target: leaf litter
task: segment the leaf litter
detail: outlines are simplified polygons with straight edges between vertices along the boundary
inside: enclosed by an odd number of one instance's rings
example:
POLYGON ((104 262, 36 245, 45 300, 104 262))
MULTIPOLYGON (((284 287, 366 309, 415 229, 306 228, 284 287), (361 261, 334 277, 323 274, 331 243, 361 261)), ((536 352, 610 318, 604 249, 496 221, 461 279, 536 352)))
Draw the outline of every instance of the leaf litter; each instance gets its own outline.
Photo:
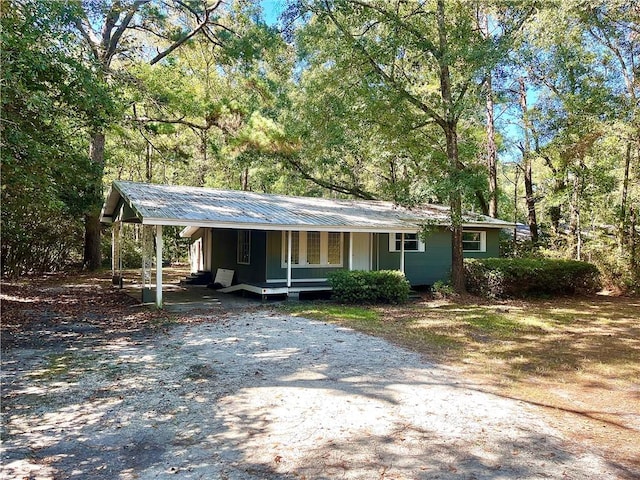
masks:
POLYGON ((537 409, 520 402, 483 392, 456 369, 427 362, 419 355, 380 339, 324 322, 295 317, 258 307, 226 312, 223 307, 177 316, 139 307, 136 301, 105 285, 70 286, 33 282, 2 285, 2 322, 2 474, 3 478, 45 478, 147 479, 156 478, 284 479, 542 478, 632 478, 637 474, 564 438, 537 409))

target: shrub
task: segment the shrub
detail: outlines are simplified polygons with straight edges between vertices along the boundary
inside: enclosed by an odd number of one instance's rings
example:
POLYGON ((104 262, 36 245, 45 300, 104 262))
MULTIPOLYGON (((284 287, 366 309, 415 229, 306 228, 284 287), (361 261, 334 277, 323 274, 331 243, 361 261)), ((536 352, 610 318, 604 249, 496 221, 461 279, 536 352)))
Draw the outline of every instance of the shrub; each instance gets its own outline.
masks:
POLYGON ((353 271, 340 270, 329 273, 328 278, 329 284, 332 288, 332 297, 340 302, 349 303, 401 303, 407 301, 410 291, 410 286, 403 273, 396 271, 385 270, 381 271, 353 271))
POLYGON ((451 283, 442 281, 443 280, 439 280, 433 283, 431 290, 434 294, 445 298, 448 297, 454 296, 456 292, 451 283))
POLYGON ((491 258, 487 259, 465 259, 465 271, 468 291, 475 294, 493 298, 584 293, 593 293, 599 290, 600 286, 598 269, 591 263, 566 260, 511 258, 491 258))

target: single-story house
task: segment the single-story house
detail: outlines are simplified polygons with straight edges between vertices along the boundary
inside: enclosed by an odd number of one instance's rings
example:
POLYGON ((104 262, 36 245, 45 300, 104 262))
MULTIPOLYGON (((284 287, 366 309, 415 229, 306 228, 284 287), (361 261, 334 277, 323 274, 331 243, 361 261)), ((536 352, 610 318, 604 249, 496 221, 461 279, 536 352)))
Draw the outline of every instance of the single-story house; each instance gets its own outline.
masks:
MULTIPOLYGON (((451 238, 448 207, 437 205, 423 205, 409 209, 384 201, 351 200, 301 197, 194 187, 114 181, 102 210, 101 221, 107 223, 134 222, 153 227, 157 263, 156 280, 156 300, 160 307, 162 300, 162 226, 168 225, 185 227, 181 235, 192 239, 191 258, 192 270, 216 272, 222 269, 233 273, 232 285, 226 291, 242 289, 265 295, 327 289, 327 273, 337 269, 362 270, 396 269, 403 271, 412 285, 429 285, 448 278, 451 266, 451 238), (427 237, 421 235, 425 225, 430 225, 427 237)), ((499 255, 499 231, 506 227, 513 227, 512 223, 472 213, 463 215, 463 239, 464 255, 470 257, 494 257, 499 255)), ((117 236, 118 228, 114 228, 114 272, 117 260, 117 236)))

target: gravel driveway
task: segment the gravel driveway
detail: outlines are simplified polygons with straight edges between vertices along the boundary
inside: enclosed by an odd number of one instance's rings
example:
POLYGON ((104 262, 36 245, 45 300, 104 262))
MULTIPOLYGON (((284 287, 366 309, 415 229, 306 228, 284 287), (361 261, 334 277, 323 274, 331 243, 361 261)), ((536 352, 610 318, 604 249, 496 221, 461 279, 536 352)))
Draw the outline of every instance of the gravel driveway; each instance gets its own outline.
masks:
POLYGON ((215 322, 176 326, 161 334, 107 337, 90 326, 75 324, 41 334, 41 345, 10 348, 3 353, 3 478, 92 479, 404 479, 623 478, 621 472, 603 458, 567 443, 542 417, 542 413, 518 401, 484 393, 451 370, 425 361, 419 356, 378 339, 330 324, 264 311, 225 315, 215 322))

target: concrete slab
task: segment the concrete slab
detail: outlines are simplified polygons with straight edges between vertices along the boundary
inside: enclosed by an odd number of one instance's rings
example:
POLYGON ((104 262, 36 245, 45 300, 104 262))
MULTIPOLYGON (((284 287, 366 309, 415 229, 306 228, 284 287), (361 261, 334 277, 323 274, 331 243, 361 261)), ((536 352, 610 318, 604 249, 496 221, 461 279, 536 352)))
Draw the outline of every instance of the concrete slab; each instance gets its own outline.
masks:
MULTIPOLYGON (((166 311, 173 312, 186 312, 194 310, 220 309, 230 311, 245 308, 249 306, 257 306, 266 303, 273 303, 274 299, 264 302, 258 298, 243 296, 240 292, 235 294, 227 294, 203 286, 193 285, 186 286, 175 284, 163 284, 163 307, 166 311)), ((123 287, 126 293, 142 303, 142 286, 139 284, 130 284, 123 287)), ((155 288, 151 288, 149 294, 146 298, 155 299, 155 288)), ((153 305, 153 301, 144 303, 146 304, 153 305)))

